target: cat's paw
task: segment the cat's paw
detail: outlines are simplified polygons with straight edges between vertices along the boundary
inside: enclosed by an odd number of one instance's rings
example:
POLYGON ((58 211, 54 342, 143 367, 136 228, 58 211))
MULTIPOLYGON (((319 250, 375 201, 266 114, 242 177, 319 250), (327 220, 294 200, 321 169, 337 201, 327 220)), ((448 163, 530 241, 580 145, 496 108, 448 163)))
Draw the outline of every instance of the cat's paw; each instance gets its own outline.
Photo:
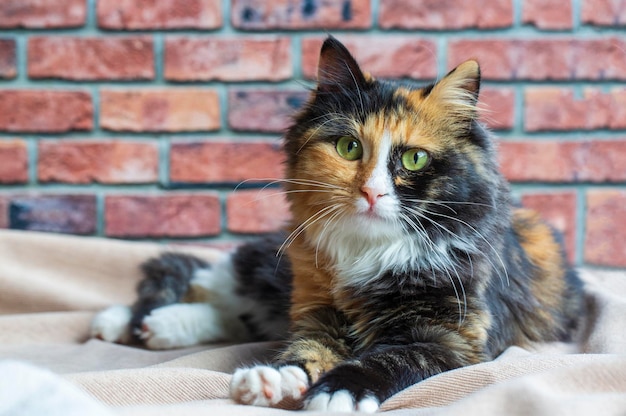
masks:
POLYGON ((154 350, 171 349, 185 346, 190 342, 184 342, 181 338, 180 334, 175 334, 177 331, 172 327, 176 325, 170 317, 165 314, 159 313, 155 310, 150 315, 146 316, 142 322, 141 328, 135 330, 138 338, 142 340, 146 347, 154 350))
POLYGON ((269 407, 277 404, 282 400, 286 398, 300 399, 306 391, 308 387, 308 376, 302 369, 296 366, 284 366, 277 369, 269 366, 256 366, 251 368, 239 369, 234 373, 230 386, 230 395, 232 399, 240 403, 252 405, 269 407))
POLYGON ((318 381, 307 392, 304 402, 304 408, 308 410, 343 412, 356 412, 373 413, 377 411, 380 405, 380 400, 375 394, 374 386, 381 386, 380 380, 373 379, 371 375, 363 371, 363 367, 357 363, 345 363, 322 375, 318 381))
POLYGON ((148 348, 157 350, 179 348, 191 346, 209 342, 222 340, 227 338, 218 312, 208 304, 175 304, 155 309, 143 319, 141 328, 138 334, 148 348))
POLYGON ((378 409, 380 405, 377 399, 372 396, 365 396, 358 400, 354 396, 349 390, 340 390, 330 393, 322 392, 314 395, 305 401, 304 406, 306 410, 324 411, 345 412, 354 412, 375 413, 378 409))
POLYGON ((91 324, 90 334, 92 338, 97 338, 108 342, 125 343, 129 343, 131 339, 130 323, 132 316, 132 312, 130 307, 122 305, 114 305, 96 314, 91 324))

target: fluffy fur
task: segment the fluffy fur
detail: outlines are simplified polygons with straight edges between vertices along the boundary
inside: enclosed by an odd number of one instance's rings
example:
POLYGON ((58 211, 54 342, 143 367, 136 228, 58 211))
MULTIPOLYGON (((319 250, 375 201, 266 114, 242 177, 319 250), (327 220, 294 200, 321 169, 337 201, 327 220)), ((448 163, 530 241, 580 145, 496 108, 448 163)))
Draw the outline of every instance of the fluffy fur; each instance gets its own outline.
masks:
MULTIPOLYGON (((239 321, 247 331, 230 330, 235 339, 281 338, 289 321, 289 343, 273 365, 239 369, 231 384, 231 398, 246 404, 273 405, 286 397, 301 399, 307 409, 374 412, 386 398, 414 383, 444 371, 492 359, 509 346, 570 339, 584 310, 580 281, 565 261, 555 233, 534 213, 511 205, 508 186, 499 172, 492 137, 476 119, 481 74, 477 61, 466 61, 439 81, 425 87, 406 82, 378 80, 363 71, 343 45, 331 37, 324 43, 320 56, 317 87, 285 136, 287 178, 283 181, 294 219, 287 233, 240 249, 230 262, 233 282, 230 302, 221 302, 221 317, 239 321), (287 254, 279 263, 274 253, 287 254)), ((149 317, 162 302, 179 302, 193 272, 187 266, 172 269, 176 279, 162 278, 150 301, 140 299, 133 309, 132 325, 140 335, 150 332, 149 317), (173 280, 181 283, 176 289, 164 290, 173 280)), ((176 257, 153 260, 155 268, 145 267, 149 280, 170 262, 176 262, 176 257)), ((187 259, 195 271, 209 267, 187 259)), ((95 336, 117 331, 95 331, 95 336)))

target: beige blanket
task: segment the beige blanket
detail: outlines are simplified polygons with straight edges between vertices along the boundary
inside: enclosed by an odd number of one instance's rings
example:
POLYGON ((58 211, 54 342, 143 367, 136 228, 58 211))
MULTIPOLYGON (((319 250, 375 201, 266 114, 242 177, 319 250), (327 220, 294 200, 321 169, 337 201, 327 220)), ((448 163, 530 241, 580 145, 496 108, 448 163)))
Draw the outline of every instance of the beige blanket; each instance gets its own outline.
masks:
MULTIPOLYGON (((251 415, 292 414, 293 403, 283 403, 283 410, 239 406, 227 399, 230 374, 237 366, 268 359, 279 344, 209 345, 188 349, 156 352, 87 339, 89 324, 94 312, 110 304, 131 302, 139 275, 137 265, 164 248, 154 244, 8 231, 0 231, 0 415, 85 415, 251 415)), ((495 361, 444 373, 410 387, 386 401, 380 410, 395 415, 626 415, 626 271, 583 270, 590 312, 578 343, 536 345, 533 349, 510 348, 495 361)), ((222 254, 210 248, 184 248, 211 261, 222 254)))

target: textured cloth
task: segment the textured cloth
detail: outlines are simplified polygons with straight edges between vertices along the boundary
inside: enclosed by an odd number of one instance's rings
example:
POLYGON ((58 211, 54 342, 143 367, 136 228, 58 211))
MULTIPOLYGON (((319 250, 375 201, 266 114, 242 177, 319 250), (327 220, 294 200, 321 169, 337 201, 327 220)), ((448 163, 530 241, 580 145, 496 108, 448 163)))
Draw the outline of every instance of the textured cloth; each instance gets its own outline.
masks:
MULTIPOLYGON (((228 399, 228 386, 233 368, 269 359, 280 346, 279 342, 232 345, 209 345, 169 351, 152 351, 88 339, 89 323, 95 311, 116 303, 130 303, 134 297, 134 289, 140 276, 138 264, 165 249, 157 244, 9 231, 0 231, 0 414, 196 415, 205 414, 215 416, 292 414, 295 403, 281 403, 282 410, 237 405, 228 399)), ((621 271, 582 270, 589 309, 578 343, 539 344, 527 349, 512 346, 494 361, 443 373, 408 388, 383 403, 381 410, 396 415, 581 415, 585 414, 626 415, 626 273, 621 271)), ((206 248, 176 246, 176 250, 185 250, 213 262, 223 255, 220 251, 206 248)))

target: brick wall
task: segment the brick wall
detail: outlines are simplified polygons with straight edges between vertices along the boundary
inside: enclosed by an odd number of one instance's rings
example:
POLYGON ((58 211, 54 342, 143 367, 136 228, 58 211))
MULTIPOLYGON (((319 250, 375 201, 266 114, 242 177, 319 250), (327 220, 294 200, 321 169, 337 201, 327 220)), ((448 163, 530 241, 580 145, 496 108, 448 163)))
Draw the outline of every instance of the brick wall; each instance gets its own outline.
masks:
POLYGON ((0 11, 0 227, 124 238, 208 242, 236 240, 279 227, 288 212, 276 189, 261 187, 282 174, 278 140, 290 114, 302 104, 314 75, 319 46, 328 31, 350 46, 363 66, 379 76, 432 80, 468 57, 480 58, 484 75, 483 118, 501 137, 501 164, 521 202, 535 208, 564 233, 569 257, 578 264, 626 267, 626 8, 621 0, 267 0, 1 0, 0 11), (263 182, 238 183, 253 178, 268 178, 263 182))

